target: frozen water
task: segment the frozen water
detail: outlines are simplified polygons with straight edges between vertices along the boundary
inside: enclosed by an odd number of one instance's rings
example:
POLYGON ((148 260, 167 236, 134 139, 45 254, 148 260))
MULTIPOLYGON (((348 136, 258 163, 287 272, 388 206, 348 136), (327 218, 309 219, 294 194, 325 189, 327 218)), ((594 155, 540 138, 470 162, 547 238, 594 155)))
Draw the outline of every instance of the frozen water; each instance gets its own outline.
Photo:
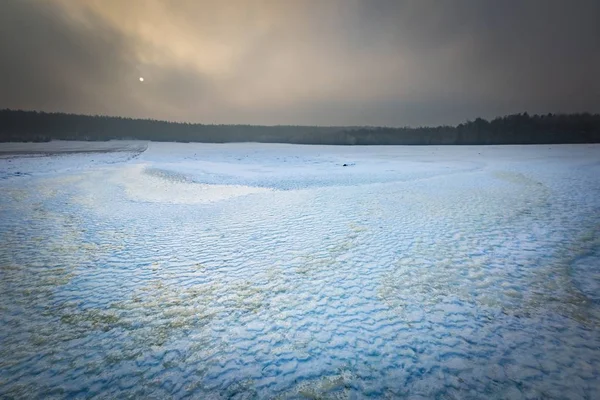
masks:
POLYGON ((247 144, 112 143, 99 145, 61 142, 44 145, 8 145, 0 159, 0 398, 184 398, 552 398, 593 399, 600 396, 600 145, 448 147, 347 147, 247 144))

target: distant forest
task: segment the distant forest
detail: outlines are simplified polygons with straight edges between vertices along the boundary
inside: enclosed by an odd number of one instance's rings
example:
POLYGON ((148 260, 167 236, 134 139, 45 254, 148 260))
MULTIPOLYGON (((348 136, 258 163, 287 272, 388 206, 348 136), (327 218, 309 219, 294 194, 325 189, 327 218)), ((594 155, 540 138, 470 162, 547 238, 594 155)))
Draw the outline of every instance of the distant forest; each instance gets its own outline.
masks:
POLYGON ((0 142, 41 142, 53 140, 69 140, 102 141, 120 139, 131 139, 157 141, 219 143, 240 142, 351 145, 466 145, 521 144, 600 143, 600 114, 549 114, 541 115, 517 114, 496 118, 490 121, 480 118, 454 126, 422 127, 415 128, 367 127, 270 126, 238 125, 210 125, 103 116, 93 116, 0 109, 0 142))

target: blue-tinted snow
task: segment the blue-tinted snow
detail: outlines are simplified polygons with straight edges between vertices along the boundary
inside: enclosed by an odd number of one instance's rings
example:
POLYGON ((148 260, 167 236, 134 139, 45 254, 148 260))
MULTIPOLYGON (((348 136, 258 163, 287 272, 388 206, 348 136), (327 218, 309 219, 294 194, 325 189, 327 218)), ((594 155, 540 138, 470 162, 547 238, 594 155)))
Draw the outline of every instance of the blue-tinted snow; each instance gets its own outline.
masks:
MULTIPOLYGON (((239 144, 171 144, 145 143, 90 153, 56 154, 56 148, 34 157, 15 153, 0 157, 0 391, 0 397, 33 398, 184 398, 557 398, 592 399, 600 397, 600 145, 470 147, 345 147, 239 144)), ((52 146, 82 149, 83 143, 62 143, 52 146)))

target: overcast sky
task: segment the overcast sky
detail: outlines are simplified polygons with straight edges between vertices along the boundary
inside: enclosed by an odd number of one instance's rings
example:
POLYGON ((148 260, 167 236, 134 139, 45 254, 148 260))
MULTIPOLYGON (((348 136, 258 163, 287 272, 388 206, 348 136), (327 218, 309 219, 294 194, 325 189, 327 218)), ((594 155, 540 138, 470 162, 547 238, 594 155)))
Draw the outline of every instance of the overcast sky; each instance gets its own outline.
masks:
POLYGON ((600 113, 600 0, 409 1, 347 0, 232 1, 164 0, 2 0, 0 18, 0 108, 30 109, 91 114, 103 114, 210 123, 357 125, 415 126, 459 123, 479 116, 487 118, 522 111, 533 113, 587 111, 600 113))

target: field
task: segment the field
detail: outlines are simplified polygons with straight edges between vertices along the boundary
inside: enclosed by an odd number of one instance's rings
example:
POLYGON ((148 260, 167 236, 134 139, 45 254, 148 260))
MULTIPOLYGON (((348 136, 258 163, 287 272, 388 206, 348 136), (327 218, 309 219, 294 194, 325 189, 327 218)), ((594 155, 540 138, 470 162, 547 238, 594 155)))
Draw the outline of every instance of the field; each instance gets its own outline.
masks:
POLYGON ((0 398, 224 398, 436 398, 442 399, 548 398, 591 399, 600 398, 600 145, 506 146, 314 146, 263 144, 201 144, 126 142, 53 142, 46 144, 3 144, 0 150, 0 398))

